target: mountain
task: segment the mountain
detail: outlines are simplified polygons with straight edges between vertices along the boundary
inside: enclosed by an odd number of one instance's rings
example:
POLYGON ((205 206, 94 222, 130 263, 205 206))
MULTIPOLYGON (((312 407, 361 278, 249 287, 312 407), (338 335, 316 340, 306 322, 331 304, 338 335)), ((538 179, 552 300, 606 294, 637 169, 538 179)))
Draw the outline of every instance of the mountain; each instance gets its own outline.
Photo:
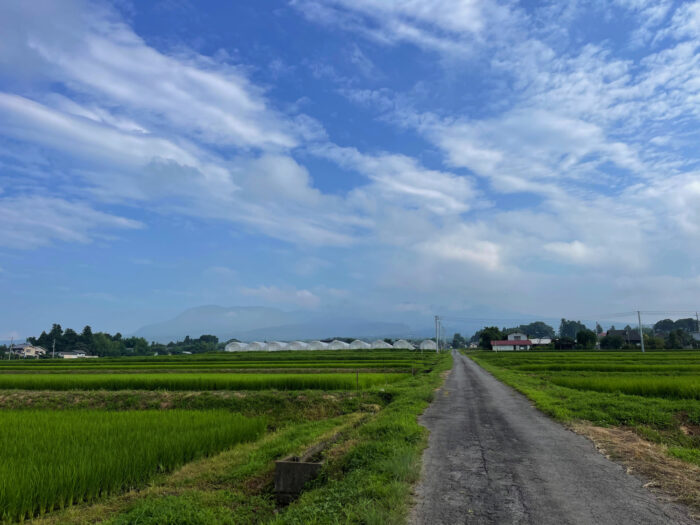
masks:
POLYGON ((331 317, 308 312, 287 312, 273 308, 259 307, 225 307, 209 305, 189 309, 170 320, 145 326, 135 331, 133 335, 143 337, 149 341, 165 342, 181 340, 186 336, 197 337, 203 334, 213 334, 223 341, 233 338, 246 341, 257 340, 275 340, 318 339, 332 337, 356 337, 360 338, 381 337, 407 337, 413 334, 411 328, 403 323, 369 321, 364 319, 331 317))

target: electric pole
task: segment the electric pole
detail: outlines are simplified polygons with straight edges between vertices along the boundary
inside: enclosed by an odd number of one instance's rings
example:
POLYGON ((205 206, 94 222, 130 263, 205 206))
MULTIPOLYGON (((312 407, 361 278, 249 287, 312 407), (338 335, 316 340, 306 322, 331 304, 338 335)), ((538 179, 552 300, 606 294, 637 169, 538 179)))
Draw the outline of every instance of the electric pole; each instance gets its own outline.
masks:
POLYGON ((641 312, 637 311, 638 316, 639 330, 641 345, 641 350, 644 354, 645 348, 644 343, 642 326, 641 319, 641 312))
POLYGON ((8 360, 12 359, 11 358, 13 347, 13 341, 14 339, 12 335, 11 339, 11 343, 9 349, 8 356, 8 360))
POLYGON ((438 353, 440 348, 439 337, 439 316, 435 315, 435 333, 436 349, 436 353, 438 353))
POLYGON ((52 350, 52 358, 55 358, 55 338, 53 339, 52 350))

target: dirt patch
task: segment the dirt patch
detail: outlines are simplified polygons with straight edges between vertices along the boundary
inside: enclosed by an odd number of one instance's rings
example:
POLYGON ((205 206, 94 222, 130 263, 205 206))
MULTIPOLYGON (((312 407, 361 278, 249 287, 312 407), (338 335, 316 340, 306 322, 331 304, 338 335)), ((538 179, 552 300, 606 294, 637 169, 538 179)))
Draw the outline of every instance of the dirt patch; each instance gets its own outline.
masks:
POLYGON ((630 430, 615 427, 609 428, 599 427, 585 423, 576 423, 571 426, 574 431, 591 439, 599 451, 604 455, 624 465, 630 474, 635 474, 646 481, 645 486, 664 499, 685 504, 691 509, 691 514, 694 519, 700 519, 700 467, 690 464, 667 455, 665 446, 649 442, 630 430))

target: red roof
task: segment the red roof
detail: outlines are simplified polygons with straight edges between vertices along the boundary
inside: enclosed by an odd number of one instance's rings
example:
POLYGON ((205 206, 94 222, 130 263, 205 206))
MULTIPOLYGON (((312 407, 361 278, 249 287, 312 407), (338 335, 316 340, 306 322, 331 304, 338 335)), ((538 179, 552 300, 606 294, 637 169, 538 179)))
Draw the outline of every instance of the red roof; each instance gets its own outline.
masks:
POLYGON ((497 340, 491 341, 491 345, 494 346, 519 345, 528 345, 532 346, 533 344, 531 340, 497 340))

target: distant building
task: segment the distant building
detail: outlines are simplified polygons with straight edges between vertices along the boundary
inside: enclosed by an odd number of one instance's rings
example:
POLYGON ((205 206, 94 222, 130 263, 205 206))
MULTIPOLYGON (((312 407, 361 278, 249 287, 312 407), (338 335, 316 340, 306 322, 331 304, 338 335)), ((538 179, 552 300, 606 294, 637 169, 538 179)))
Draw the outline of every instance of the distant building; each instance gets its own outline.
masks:
MULTIPOLYGON (((529 350, 532 348, 532 341, 525 339, 510 339, 506 340, 495 340, 491 341, 491 346, 494 351, 506 351, 529 350)), ((524 335, 522 334, 509 334, 512 335, 524 335)))
POLYGON ((229 352, 246 351, 248 346, 246 343, 233 341, 235 342, 231 342, 226 345, 224 351, 229 352))
POLYGON ((533 346, 537 346, 548 345, 552 343, 552 339, 550 338, 530 338, 529 340, 531 341, 533 346))
POLYGON ((419 346, 421 350, 436 350, 437 346, 435 341, 431 339, 427 339, 423 341, 422 341, 419 346))
POLYGON ((636 329, 626 330, 608 330, 606 336, 618 336, 622 338, 625 343, 635 345, 641 345, 641 338, 638 330, 636 329))
POLYGON ((691 337, 696 341, 700 341, 700 332, 691 332, 691 337))
POLYGON ((47 351, 43 347, 37 346, 32 345, 27 343, 12 345, 10 349, 11 353, 23 358, 37 358, 45 356, 47 351))
POLYGON ((66 359, 70 359, 85 358, 87 354, 83 351, 69 351, 67 352, 61 352, 59 353, 59 357, 66 359))
POLYGON ((513 332, 515 333, 508 334, 507 339, 509 341, 511 341, 528 340, 528 336, 526 334, 518 332, 513 332))
POLYGON ((349 348, 349 344, 343 341, 338 340, 334 340, 328 344, 327 349, 330 350, 344 350, 349 348))

